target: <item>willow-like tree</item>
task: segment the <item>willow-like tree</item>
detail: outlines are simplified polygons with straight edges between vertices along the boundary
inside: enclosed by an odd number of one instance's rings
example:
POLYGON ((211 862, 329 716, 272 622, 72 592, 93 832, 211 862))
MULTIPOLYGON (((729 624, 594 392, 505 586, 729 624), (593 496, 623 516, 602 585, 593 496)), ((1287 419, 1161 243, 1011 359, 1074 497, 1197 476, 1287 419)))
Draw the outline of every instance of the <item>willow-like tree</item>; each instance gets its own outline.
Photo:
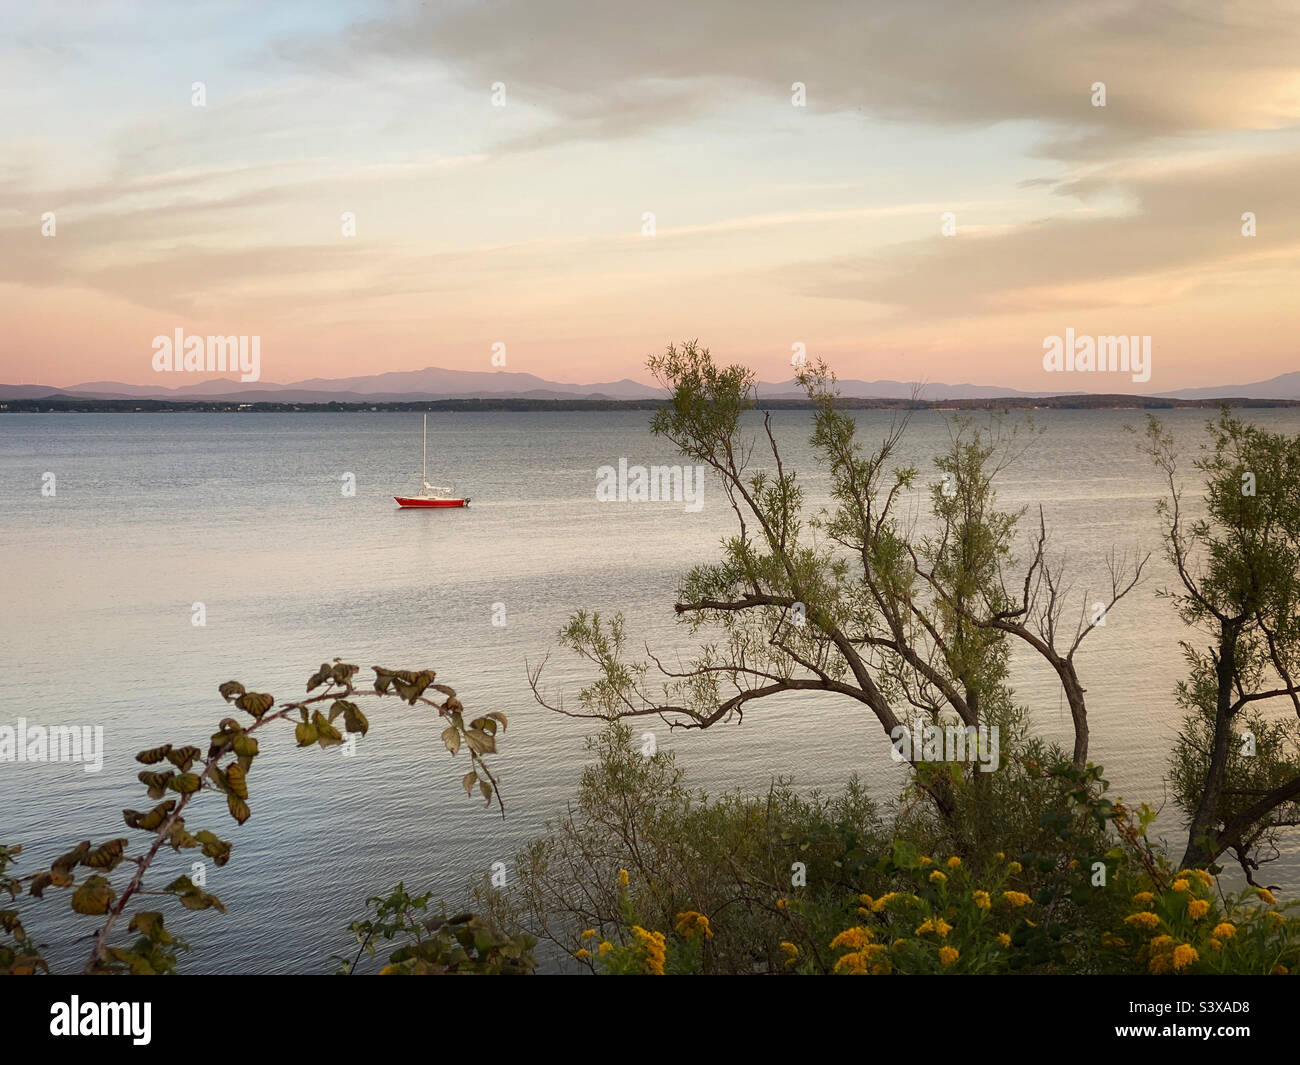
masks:
MULTIPOLYGON (((761 418, 766 453, 762 467, 754 462, 759 441, 742 426, 742 416, 755 405, 755 375, 742 365, 720 366, 693 341, 648 360, 653 375, 672 393, 670 403, 655 413, 651 430, 717 474, 736 522, 719 561, 695 567, 682 578, 675 609, 694 635, 707 635, 692 662, 671 670, 647 650, 647 659, 630 658, 624 620, 579 612, 561 632, 561 643, 596 665, 599 677, 579 694, 577 708, 547 701, 539 690, 540 665, 530 676, 542 704, 572 716, 630 718, 659 715, 672 727, 704 728, 738 715, 755 701, 795 691, 831 692, 868 711, 891 739, 899 728, 997 726, 1004 752, 1024 724, 1006 675, 1011 640, 1020 640, 1044 660, 1057 677, 1074 722, 1073 763, 1085 765, 1089 739, 1085 690, 1076 668, 1076 652, 1098 621, 1139 581, 1146 560, 1109 556, 1110 587, 1099 611, 1088 610, 1085 594, 1075 624, 1066 619, 1068 597, 1060 560, 1049 561, 1049 538, 1041 507, 1025 559, 1018 564, 1012 548, 1023 512, 998 509, 994 481, 1028 444, 1021 428, 954 418, 946 450, 936 458, 939 478, 926 486, 918 470, 895 460, 909 417, 900 411, 872 451, 861 446, 856 420, 837 407, 834 379, 820 361, 797 378, 816 407, 811 441, 816 458, 829 474, 831 506, 807 515, 799 477, 785 466, 767 413, 761 418), (918 498, 932 516, 924 527, 915 519, 918 498)), ((918 780, 956 836, 955 775, 918 773, 918 780)), ((976 788, 989 784, 969 763, 957 772, 976 788)))
POLYGON ((1190 676, 1178 688, 1179 703, 1187 712, 1174 754, 1172 776, 1176 799, 1188 816, 1188 839, 1182 864, 1204 866, 1231 852, 1252 884, 1261 861, 1273 858, 1281 830, 1300 821, 1300 436, 1290 437, 1240 422, 1226 407, 1208 427, 1209 438, 1193 466, 1205 480, 1204 516, 1189 517, 1183 504, 1174 436, 1152 417, 1142 444, 1167 480, 1167 495, 1157 506, 1164 524, 1165 552, 1177 575, 1178 588, 1168 591, 1184 622, 1208 638, 1208 644, 1182 642, 1190 676))

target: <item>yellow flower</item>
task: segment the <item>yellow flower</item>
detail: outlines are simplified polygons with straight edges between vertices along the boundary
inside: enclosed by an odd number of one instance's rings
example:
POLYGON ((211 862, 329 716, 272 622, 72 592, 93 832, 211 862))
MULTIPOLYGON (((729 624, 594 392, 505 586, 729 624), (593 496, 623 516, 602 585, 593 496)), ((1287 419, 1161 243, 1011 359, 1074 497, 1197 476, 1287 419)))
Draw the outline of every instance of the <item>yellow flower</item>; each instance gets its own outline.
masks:
POLYGON ((1172 957, 1173 966, 1176 971, 1194 963, 1199 959, 1199 955, 1195 948, 1187 944, 1181 944, 1174 949, 1172 957))
POLYGON ((1154 902, 1155 898, 1154 894, 1147 891, 1136 893, 1132 898, 1133 903, 1143 906, 1147 906, 1154 902))
POLYGON ((1009 947, 1011 944, 1011 937, 1006 933, 999 933, 997 937, 999 944, 1004 947, 1009 947))
POLYGON ((947 860, 946 864, 949 869, 954 869, 960 867, 962 863, 961 857, 953 856, 947 860))
POLYGON ((995 858, 1000 861, 1005 859, 1005 853, 1000 851, 995 854, 995 858))
POLYGON ((590 957, 590 952, 584 948, 585 949, 580 949, 575 953, 575 957, 579 960, 584 960, 590 957))
POLYGON ((648 973, 652 975, 664 975, 664 965, 666 957, 666 943, 663 933, 655 931, 648 931, 638 926, 633 926, 631 930, 638 942, 645 952, 645 964, 648 973))
POLYGON ((934 863, 930 857, 923 856, 919 859, 921 866, 928 866, 934 863))
POLYGON ((915 935, 921 935, 934 930, 934 923, 931 919, 927 919, 919 926, 915 930, 915 935))
POLYGON ((1151 950, 1156 951, 1163 950, 1167 947, 1172 947, 1175 942, 1172 936, 1164 934, 1152 939, 1150 946, 1151 950))
POLYGON ((857 909, 858 916, 867 917, 871 916, 872 911, 869 907, 859 906, 857 909))
POLYGON ((978 909, 989 909, 991 905, 990 897, 987 891, 981 890, 977 890, 972 893, 972 897, 978 909))
POLYGON ((940 938, 945 938, 952 929, 952 926, 942 919, 936 919, 935 924, 935 931, 940 938))
POLYGON ((1186 892, 1189 888, 1189 883, 1187 879, 1183 878, 1177 878, 1171 886, 1173 891, 1180 892, 1186 892))
POLYGON ((1021 892, 1013 891, 1003 891, 1002 898, 1013 908, 1018 908, 1028 904, 1032 901, 1030 896, 1021 892))
POLYGON ((1216 938, 1211 938, 1208 943, 1213 951, 1222 951, 1222 944, 1220 940, 1216 938))
POLYGON ((1284 965, 1278 964, 1271 970, 1270 975, 1289 975, 1289 969, 1284 965))
POLYGON ((1158 915, 1149 911, 1143 911, 1129 915, 1124 919, 1125 923, 1136 925, 1148 929, 1153 929, 1159 925, 1160 919, 1158 915))
POLYGON ((799 953, 799 948, 794 943, 787 941, 782 941, 779 945, 780 949, 784 955, 786 967, 789 967, 797 961, 799 953))
POLYGON ((874 933, 869 929, 862 926, 853 926, 839 933, 830 943, 831 949, 839 949, 846 948, 853 951, 861 951, 874 940, 874 933))
POLYGON ((873 901, 872 908, 874 912, 882 912, 890 902, 899 895, 894 892, 890 892, 873 901))
POLYGON ((1188 905, 1188 911, 1190 916, 1194 919, 1199 919, 1204 916, 1210 910, 1210 904, 1207 900, 1197 899, 1190 899, 1188 905))
POLYGON ((834 967, 835 972, 846 972, 853 975, 872 974, 884 974, 889 972, 890 964, 885 956, 885 948, 877 944, 868 944, 861 950, 844 955, 838 959, 834 967))
POLYGON ((1169 972, 1172 967, 1172 956, 1168 951, 1151 956, 1148 966, 1148 971, 1153 974, 1161 974, 1169 972))
POLYGON ((954 948, 945 946, 939 949, 939 959, 942 966, 948 966, 956 962, 960 956, 958 950, 954 948))
POLYGON ((1103 932, 1101 938, 1101 943, 1103 947, 1118 948, 1123 948, 1126 944, 1124 939, 1109 932, 1103 932))
POLYGON ((593 929, 586 929, 581 932, 580 938, 584 940, 594 938, 597 932, 593 929))
POLYGON ((1257 888, 1256 891, 1259 897, 1264 901, 1271 905, 1276 905, 1277 901, 1273 894, 1266 888, 1257 888))
POLYGON ((853 975, 865 974, 867 969, 866 959, 860 953, 849 953, 836 960, 833 970, 838 973, 847 973, 853 975))
POLYGON ((613 948, 612 942, 607 941, 602 941, 597 948, 599 956, 603 956, 609 953, 613 948))
POLYGON ((869 907, 873 906, 873 898, 868 894, 859 894, 859 902, 862 906, 869 907))
POLYGON ((618 875, 618 881, 620 886, 624 888, 628 887, 629 883, 629 875, 627 869, 620 869, 618 875))
POLYGON ((694 938, 698 934, 702 934, 705 939, 712 938, 713 934, 706 916, 695 911, 688 911, 677 914, 675 930, 687 940, 694 938))
POLYGON ((1236 929, 1234 925, 1228 922, 1222 922, 1215 927, 1212 932, 1213 936, 1221 940, 1232 938, 1236 934, 1236 929))
POLYGON ((790 907, 790 899, 776 899, 776 908, 779 910, 788 910, 790 907))
POLYGON ((1008 867, 1010 873, 1017 874, 1021 872, 1023 867, 1018 861, 1012 861, 1008 867))
POLYGON ((945 883, 947 878, 945 874, 935 869, 930 875, 928 880, 932 883, 945 883))
POLYGON ((1206 870, 1197 868, 1181 869, 1177 875, 1180 878, 1195 877, 1203 886, 1210 887, 1214 882, 1206 870))

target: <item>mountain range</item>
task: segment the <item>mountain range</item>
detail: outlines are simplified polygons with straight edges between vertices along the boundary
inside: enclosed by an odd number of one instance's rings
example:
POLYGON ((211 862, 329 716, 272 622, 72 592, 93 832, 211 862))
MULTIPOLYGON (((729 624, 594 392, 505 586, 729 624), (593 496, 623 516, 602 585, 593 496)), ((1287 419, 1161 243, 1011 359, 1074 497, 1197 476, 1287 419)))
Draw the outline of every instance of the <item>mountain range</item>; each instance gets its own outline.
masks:
MULTIPOLYGON (((629 379, 587 385, 549 381, 529 373, 499 370, 494 372, 453 370, 429 367, 420 370, 391 372, 342 378, 316 378, 285 384, 218 379, 172 388, 159 385, 134 385, 109 381, 90 382, 69 387, 0 384, 0 400, 57 397, 108 399, 149 398, 252 402, 389 402, 473 398, 573 399, 578 398, 631 400, 663 397, 664 390, 629 379)), ((1300 370, 1253 383, 1182 389, 1152 395, 1191 400, 1229 398, 1300 400, 1300 370)), ((920 394, 925 400, 978 399, 1083 394, 1079 391, 1029 392, 992 385, 925 383, 920 394)), ((892 399, 909 398, 915 385, 895 380, 866 381, 849 379, 837 382, 840 393, 846 397, 892 399)), ((804 398, 794 379, 781 382, 760 382, 758 396, 767 399, 804 398)))

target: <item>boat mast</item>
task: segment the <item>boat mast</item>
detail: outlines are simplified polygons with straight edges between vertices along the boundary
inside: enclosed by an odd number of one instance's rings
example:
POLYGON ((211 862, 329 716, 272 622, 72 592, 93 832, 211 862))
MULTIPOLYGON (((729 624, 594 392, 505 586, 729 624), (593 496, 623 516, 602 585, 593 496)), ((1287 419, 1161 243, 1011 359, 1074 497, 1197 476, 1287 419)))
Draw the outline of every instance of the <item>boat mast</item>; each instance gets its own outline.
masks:
POLYGON ((424 439, 422 469, 422 484, 427 484, 427 412, 424 416, 424 439))

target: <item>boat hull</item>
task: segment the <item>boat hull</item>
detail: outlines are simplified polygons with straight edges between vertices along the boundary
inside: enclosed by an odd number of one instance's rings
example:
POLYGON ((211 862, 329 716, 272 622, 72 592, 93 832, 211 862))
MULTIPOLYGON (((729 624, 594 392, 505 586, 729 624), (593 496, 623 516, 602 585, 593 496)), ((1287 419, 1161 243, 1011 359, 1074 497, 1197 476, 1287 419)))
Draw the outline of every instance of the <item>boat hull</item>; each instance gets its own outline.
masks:
POLYGON ((458 508, 468 506, 469 499, 435 499, 415 497, 395 497, 394 498, 401 508, 458 508))

